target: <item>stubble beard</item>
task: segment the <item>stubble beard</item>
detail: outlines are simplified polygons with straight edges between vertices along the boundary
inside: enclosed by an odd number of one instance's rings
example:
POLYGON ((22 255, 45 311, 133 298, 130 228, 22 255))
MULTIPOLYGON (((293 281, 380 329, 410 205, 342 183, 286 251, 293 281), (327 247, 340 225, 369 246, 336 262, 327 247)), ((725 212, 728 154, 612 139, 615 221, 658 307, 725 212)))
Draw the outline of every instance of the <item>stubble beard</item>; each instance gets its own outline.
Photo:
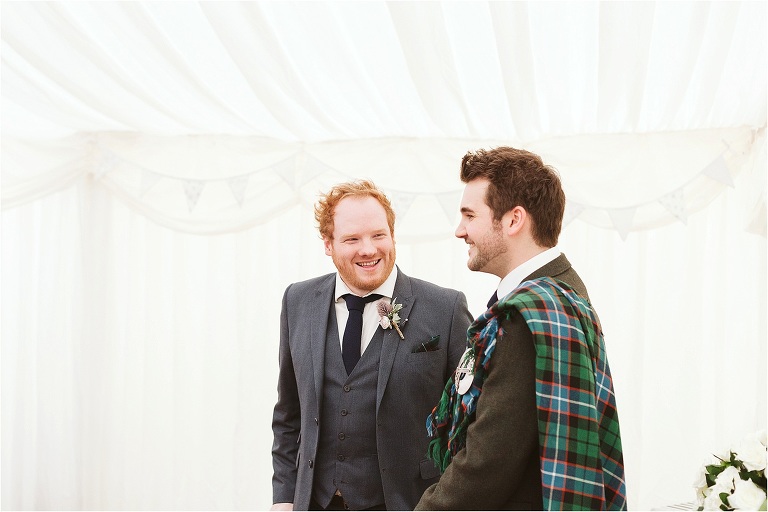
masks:
POLYGON ((490 263, 499 256, 507 252, 507 246, 503 243, 502 232, 502 227, 500 222, 494 222, 492 230, 486 233, 480 240, 475 242, 474 245, 476 252, 475 256, 469 259, 467 265, 471 271, 479 271, 483 272, 494 273, 492 268, 488 268, 490 263))

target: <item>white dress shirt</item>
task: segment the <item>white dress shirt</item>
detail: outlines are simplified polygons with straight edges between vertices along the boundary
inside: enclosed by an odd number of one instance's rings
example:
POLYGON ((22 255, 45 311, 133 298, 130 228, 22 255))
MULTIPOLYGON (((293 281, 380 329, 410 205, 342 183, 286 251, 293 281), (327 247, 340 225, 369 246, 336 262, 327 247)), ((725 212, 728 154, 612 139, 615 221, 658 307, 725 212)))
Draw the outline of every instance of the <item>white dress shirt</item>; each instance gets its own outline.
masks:
MULTIPOLYGON (((393 270, 383 284, 370 293, 383 295, 381 299, 366 304, 363 314, 363 326, 361 340, 361 356, 369 344, 379 324, 379 317, 377 305, 381 300, 391 301, 397 276, 397 267, 393 267, 393 270)), ((336 273, 335 294, 335 307, 339 334, 340 346, 342 346, 344 332, 349 314, 343 295, 351 292, 338 273, 336 273)))

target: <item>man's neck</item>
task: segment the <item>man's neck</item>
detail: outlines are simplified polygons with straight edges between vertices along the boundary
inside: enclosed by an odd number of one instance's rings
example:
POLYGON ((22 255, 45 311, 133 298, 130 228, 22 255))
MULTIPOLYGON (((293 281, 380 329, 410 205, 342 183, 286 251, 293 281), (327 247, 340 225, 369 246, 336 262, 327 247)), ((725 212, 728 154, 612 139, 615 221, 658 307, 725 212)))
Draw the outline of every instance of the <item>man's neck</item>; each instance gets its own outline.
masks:
POLYGON ((528 276, 533 272, 545 265, 559 256, 561 251, 555 246, 554 248, 544 248, 514 268, 509 273, 502 277, 497 289, 499 298, 503 297, 515 288, 528 276))
POLYGON ((531 241, 526 244, 521 244, 515 247, 510 250, 511 258, 506 268, 497 275, 501 280, 517 268, 540 254, 550 249, 549 247, 543 247, 531 241))

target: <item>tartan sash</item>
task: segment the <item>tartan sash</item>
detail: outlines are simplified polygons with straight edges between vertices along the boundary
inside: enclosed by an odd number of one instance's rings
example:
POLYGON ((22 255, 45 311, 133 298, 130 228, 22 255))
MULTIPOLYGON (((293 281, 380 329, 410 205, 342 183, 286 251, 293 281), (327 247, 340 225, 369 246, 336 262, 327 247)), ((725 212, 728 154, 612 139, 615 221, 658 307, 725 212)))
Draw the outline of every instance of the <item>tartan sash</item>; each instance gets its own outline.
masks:
POLYGON ((473 382, 466 394, 458 395, 453 377, 447 383, 440 402, 427 419, 427 431, 432 438, 428 454, 444 472, 453 456, 465 446, 467 428, 474 419, 476 406, 496 343, 497 334, 503 334, 499 324, 517 311, 523 316, 533 336, 536 352, 536 392, 543 502, 544 510, 626 510, 626 492, 620 432, 612 381, 606 355, 602 330, 591 306, 566 283, 547 277, 524 282, 476 320, 468 330, 468 346, 475 358, 473 382))

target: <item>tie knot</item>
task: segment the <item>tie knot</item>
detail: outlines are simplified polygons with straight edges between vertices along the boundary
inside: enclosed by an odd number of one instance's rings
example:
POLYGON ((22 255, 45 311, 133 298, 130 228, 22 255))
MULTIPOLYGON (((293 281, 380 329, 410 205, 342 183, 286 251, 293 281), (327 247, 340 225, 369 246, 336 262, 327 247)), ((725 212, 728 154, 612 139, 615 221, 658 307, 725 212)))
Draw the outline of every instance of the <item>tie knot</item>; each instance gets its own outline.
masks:
POLYGON ((497 291, 495 291, 490 299, 487 304, 487 308, 491 308, 497 301, 498 303, 498 296, 497 291))
POLYGON ((376 294, 371 294, 367 296, 363 297, 358 296, 353 294, 347 294, 343 295, 344 300, 345 299, 348 310, 353 310, 362 312, 364 308, 365 304, 376 300, 382 297, 382 295, 376 294))

